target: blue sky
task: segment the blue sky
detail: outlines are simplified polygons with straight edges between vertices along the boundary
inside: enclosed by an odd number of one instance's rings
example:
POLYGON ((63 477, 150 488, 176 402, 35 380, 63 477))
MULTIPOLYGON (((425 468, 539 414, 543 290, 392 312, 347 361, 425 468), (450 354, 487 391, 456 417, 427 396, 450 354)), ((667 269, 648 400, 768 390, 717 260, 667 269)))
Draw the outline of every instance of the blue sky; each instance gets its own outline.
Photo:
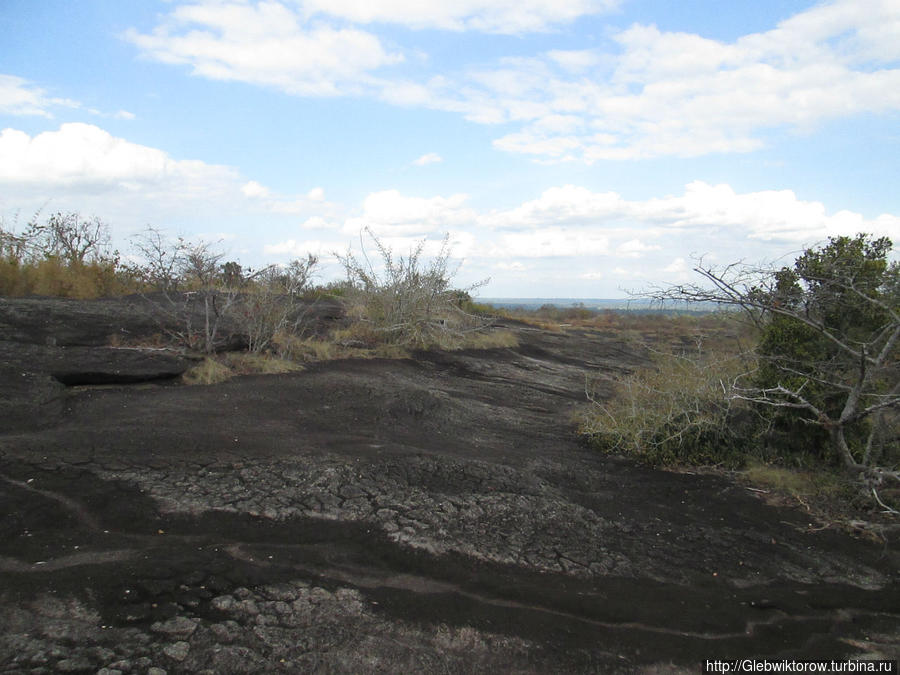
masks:
POLYGON ((620 297, 628 291, 689 279, 695 257, 717 262, 776 260, 833 236, 864 231, 900 239, 900 3, 895 0, 762 0, 750 2, 635 0, 266 0, 177 0, 134 3, 117 0, 5 0, 0 3, 0 210, 7 228, 23 224, 33 212, 78 211, 108 221, 120 251, 147 223, 175 235, 212 241, 246 266, 285 262, 310 252, 321 255, 323 280, 340 276, 331 254, 358 245, 365 226, 401 253, 426 236, 436 247, 447 232, 461 264, 459 285, 492 278, 481 294, 494 297, 620 297))

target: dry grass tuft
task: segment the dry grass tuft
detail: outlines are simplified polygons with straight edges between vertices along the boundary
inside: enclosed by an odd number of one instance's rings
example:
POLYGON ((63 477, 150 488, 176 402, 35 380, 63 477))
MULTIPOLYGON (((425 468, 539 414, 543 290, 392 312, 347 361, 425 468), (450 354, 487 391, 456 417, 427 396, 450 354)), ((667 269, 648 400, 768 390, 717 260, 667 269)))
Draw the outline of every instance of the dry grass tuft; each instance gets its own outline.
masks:
POLYGON ((208 385, 220 383, 231 379, 235 374, 229 367, 210 357, 206 357, 197 365, 193 367, 184 373, 181 378, 184 383, 190 385, 208 385))
POLYGON ((512 348, 519 345, 519 340, 517 335, 512 330, 491 330, 469 333, 454 349, 485 349, 512 348))
POLYGON ((221 355, 209 356, 182 375, 182 381, 189 385, 208 385, 220 383, 240 375, 269 374, 281 374, 302 370, 302 366, 294 362, 275 357, 249 353, 234 352, 221 355))
POLYGON ((756 488, 798 499, 802 503, 810 499, 823 499, 832 500, 846 494, 848 486, 846 478, 827 470, 802 470, 757 462, 753 462, 739 474, 756 488))

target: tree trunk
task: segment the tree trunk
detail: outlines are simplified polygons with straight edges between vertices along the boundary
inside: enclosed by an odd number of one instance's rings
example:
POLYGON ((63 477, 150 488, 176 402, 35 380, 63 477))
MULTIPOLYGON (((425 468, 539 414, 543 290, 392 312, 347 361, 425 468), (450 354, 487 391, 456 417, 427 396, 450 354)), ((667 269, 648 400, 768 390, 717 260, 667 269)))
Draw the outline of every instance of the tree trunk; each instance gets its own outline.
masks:
POLYGON ((832 442, 846 468, 851 471, 859 469, 863 467, 858 463, 854 459, 845 438, 843 425, 836 421, 829 429, 832 442))

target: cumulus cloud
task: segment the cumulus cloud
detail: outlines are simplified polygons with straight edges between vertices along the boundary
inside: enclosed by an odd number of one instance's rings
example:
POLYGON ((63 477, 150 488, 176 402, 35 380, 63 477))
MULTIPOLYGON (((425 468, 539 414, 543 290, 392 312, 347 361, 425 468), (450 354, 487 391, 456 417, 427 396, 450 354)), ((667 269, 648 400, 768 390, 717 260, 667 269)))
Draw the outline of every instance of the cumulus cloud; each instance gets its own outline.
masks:
MULTIPOLYGON (((712 185, 702 181, 694 181, 686 185, 682 195, 653 198, 642 201, 628 201, 615 192, 595 192, 583 187, 570 185, 546 189, 538 198, 511 209, 481 214, 477 222, 495 228, 537 228, 559 223, 610 228, 627 232, 636 227, 641 231, 694 230, 707 232, 727 229, 753 239, 799 242, 821 239, 828 236, 847 235, 862 231, 885 235, 900 228, 900 218, 890 213, 867 219, 861 214, 844 210, 829 214, 822 202, 801 200, 790 190, 762 191, 740 194, 727 184, 712 185)), ((633 236, 619 243, 616 253, 632 258, 659 249, 658 245, 633 236)))
POLYGON ((9 128, 0 131, 0 184, 39 187, 46 190, 62 187, 80 187, 95 190, 124 190, 132 192, 154 188, 178 189, 186 191, 219 190, 225 185, 234 186, 239 176, 234 169, 193 160, 176 160, 162 150, 132 143, 124 139, 115 137, 99 127, 81 123, 66 123, 56 131, 43 132, 32 137, 25 132, 9 128))
MULTIPOLYGON (((124 237, 150 223, 163 227, 177 226, 184 235, 201 236, 212 231, 216 241, 227 240, 249 224, 257 224, 262 216, 270 226, 296 220, 297 216, 327 216, 335 206, 324 200, 322 188, 314 188, 304 195, 280 195, 256 180, 248 180, 235 168, 196 160, 175 158, 163 150, 130 142, 89 123, 66 123, 55 130, 32 135, 9 127, 0 132, 0 207, 32 212, 39 209, 69 210, 93 213, 114 225, 115 232, 124 237), (230 236, 225 226, 235 228, 230 236)), ((257 234, 245 245, 260 247, 257 234)))
POLYGON ((504 233, 500 235, 495 245, 489 249, 488 256, 499 258, 547 258, 589 256, 603 256, 609 253, 609 238, 601 232, 586 228, 558 227, 544 227, 523 232, 504 233))
POLYGON ((270 196, 271 192, 268 188, 255 181, 249 181, 241 187, 241 192, 246 196, 250 198, 264 198, 270 196))
POLYGON ((361 214, 347 219, 342 230, 348 234, 357 234, 366 227, 377 235, 390 237, 419 236, 437 232, 443 232, 472 222, 474 212, 464 206, 467 196, 461 193, 447 197, 438 196, 429 198, 413 197, 402 195, 397 189, 370 193, 363 202, 361 214))
POLYGON ((359 86, 375 69, 402 61, 402 54, 388 52, 378 37, 369 32, 353 28, 337 28, 317 22, 307 23, 297 11, 279 2, 204 1, 178 6, 150 34, 131 29, 125 33, 125 38, 137 46, 147 58, 170 64, 191 66, 193 74, 215 80, 238 81, 276 88, 291 94, 313 96, 328 96, 358 92, 359 86))
POLYGON ((412 163, 417 166, 424 166, 430 164, 443 162, 443 158, 437 153, 432 152, 423 155, 416 159, 412 163))
MULTIPOLYGON (((545 161, 598 161, 748 152, 765 146, 767 132, 774 129, 810 130, 827 121, 865 113, 886 113, 900 111, 900 4, 886 0, 836 0, 796 14, 767 31, 745 35, 730 42, 638 24, 610 35, 615 49, 555 49, 528 57, 505 58, 457 72, 433 73, 418 81, 397 75, 390 67, 406 60, 401 46, 381 40, 372 27, 395 23, 409 28, 517 33, 546 30, 611 9, 618 0, 462 0, 458 2, 399 0, 365 3, 354 0, 199 0, 177 6, 151 32, 127 31, 125 35, 149 59, 190 67, 194 74, 211 79, 240 81, 304 96, 366 95, 397 105, 425 107, 455 112, 478 124, 509 124, 515 127, 494 140, 495 148, 545 161)), ((21 110, 45 110, 34 101, 42 92, 14 87, 21 110)))
POLYGON ((659 250, 661 247, 657 245, 650 245, 646 244, 639 239, 634 238, 622 243, 616 249, 616 254, 621 257, 626 257, 637 258, 650 251, 659 250))
POLYGON ((566 185, 547 189, 537 199, 528 201, 512 209, 493 212, 485 216, 482 221, 487 225, 500 228, 511 228, 534 227, 554 223, 579 224, 592 224, 622 214, 628 204, 615 192, 596 193, 582 186, 566 185))
POLYGON ((552 51, 531 58, 509 59, 494 67, 467 73, 463 78, 436 80, 430 87, 427 105, 459 112, 476 123, 516 123, 520 128, 495 140, 497 149, 555 161, 636 159, 664 156, 693 157, 711 153, 747 152, 764 146, 764 131, 775 128, 810 129, 826 121, 866 113, 882 113, 900 111, 900 40, 900 5, 882 0, 840 0, 801 12, 766 32, 750 34, 728 43, 688 33, 664 32, 654 26, 635 25, 612 36, 620 53, 593 51, 552 51), (559 116, 571 121, 559 127, 559 116))
MULTIPOLYGON (((872 218, 844 210, 830 213, 821 202, 801 200, 790 190, 738 193, 728 185, 694 181, 685 186, 683 194, 630 201, 613 192, 594 192, 584 187, 570 185, 549 188, 536 198, 506 210, 477 210, 466 205, 466 195, 414 197, 392 190, 371 193, 345 217, 310 216, 300 227, 302 231, 330 231, 336 249, 349 238, 354 241, 367 226, 385 243, 402 251, 413 247, 421 237, 430 237, 434 247, 445 232, 449 232, 456 255, 485 261, 501 271, 518 271, 524 260, 570 258, 606 258, 621 263, 611 274, 641 276, 637 271, 627 272, 622 266, 626 260, 647 260, 654 270, 686 274, 689 256, 716 251, 726 258, 743 258, 750 250, 784 252, 785 246, 798 247, 824 241, 827 237, 867 232, 880 236, 900 232, 900 217, 888 213, 872 218)), ((296 250, 296 237, 279 245, 286 250, 296 250)))
POLYGON ((257 182, 251 180, 241 186, 240 190, 243 195, 257 203, 263 209, 271 213, 282 214, 304 214, 316 209, 331 208, 332 205, 325 201, 325 194, 323 188, 319 187, 312 188, 304 196, 284 196, 273 193, 271 189, 257 182))
POLYGON ((27 80, 16 76, 5 74, 0 74, 0 114, 4 114, 52 118, 51 109, 56 107, 71 108, 80 108, 81 104, 70 99, 48 96, 46 91, 27 80))
POLYGON ((620 4, 620 0, 458 0, 451 2, 444 0, 382 0, 378 2, 360 2, 356 0, 304 0, 300 3, 305 13, 318 13, 359 23, 393 23, 416 29, 436 29, 456 31, 471 30, 484 32, 513 34, 548 30, 561 24, 569 23, 582 16, 607 12, 620 4))
POLYGON ((263 246, 263 253, 269 256, 290 257, 304 257, 310 253, 319 256, 320 260, 327 261, 332 260, 334 251, 336 247, 334 242, 316 239, 304 240, 289 239, 285 241, 269 245, 263 246))

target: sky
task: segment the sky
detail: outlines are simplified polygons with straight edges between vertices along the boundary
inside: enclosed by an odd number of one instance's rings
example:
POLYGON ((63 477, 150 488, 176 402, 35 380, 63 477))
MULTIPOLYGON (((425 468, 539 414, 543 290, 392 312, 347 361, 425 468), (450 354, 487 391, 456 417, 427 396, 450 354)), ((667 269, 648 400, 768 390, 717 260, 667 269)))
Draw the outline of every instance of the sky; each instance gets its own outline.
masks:
POLYGON ((134 237, 150 225, 175 237, 211 242, 229 258, 254 268, 316 253, 322 282, 341 277, 335 253, 375 249, 367 230, 400 255, 427 238, 426 252, 435 252, 448 234, 459 288, 490 278, 478 292, 483 297, 619 298, 655 286, 697 280, 692 268, 701 260, 709 264, 790 262, 803 248, 859 232, 900 237, 900 0, 679 0, 142 0, 0 0, 0 213, 4 229, 21 229, 32 216, 74 211, 103 219, 125 257, 134 237))

